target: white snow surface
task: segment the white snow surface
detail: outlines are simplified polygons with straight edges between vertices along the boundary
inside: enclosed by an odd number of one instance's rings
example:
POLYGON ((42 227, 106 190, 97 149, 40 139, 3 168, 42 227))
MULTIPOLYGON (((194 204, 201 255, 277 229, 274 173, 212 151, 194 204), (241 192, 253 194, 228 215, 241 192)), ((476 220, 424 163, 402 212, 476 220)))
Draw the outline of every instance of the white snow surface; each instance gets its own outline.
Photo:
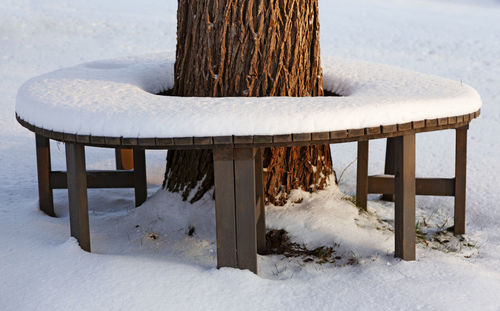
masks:
MULTIPOLYGON (((393 204, 379 201, 377 196, 369 196, 369 214, 360 214, 345 196, 355 194, 356 164, 350 165, 356 156, 356 143, 331 145, 335 170, 340 178, 339 186, 314 194, 297 191, 285 207, 266 206, 267 228, 285 228, 294 241, 312 248, 320 245, 333 246, 340 259, 338 264, 319 264, 278 256, 258 256, 259 276, 246 271, 215 268, 215 249, 214 204, 209 194, 194 205, 182 201, 179 196, 160 190, 165 164, 165 151, 147 151, 148 202, 135 209, 131 189, 89 189, 89 206, 92 253, 83 252, 70 237, 66 190, 53 191, 57 218, 48 217, 38 210, 34 135, 18 124, 14 117, 17 90, 30 78, 55 70, 103 59, 125 59, 130 55, 143 55, 166 52, 167 58, 175 55, 177 1, 97 0, 1 0, 0 5, 0 232, 0 310, 340 310, 500 310, 500 190, 500 145, 498 135, 500 131, 500 2, 495 0, 320 0, 321 44, 323 63, 336 65, 327 60, 331 56, 387 64, 467 83, 477 89, 483 101, 481 118, 471 123, 469 134, 466 239, 471 241, 471 248, 460 243, 457 251, 447 251, 435 243, 418 243, 416 262, 403 262, 393 257, 393 204), (358 259, 358 265, 344 265, 348 259, 358 259), (192 237, 186 234, 191 226, 197 229, 192 237)), ((454 173, 454 131, 441 131, 417 135, 417 175, 424 177, 452 177, 454 173)), ((417 219, 423 230, 437 230, 452 224, 453 199, 417 196, 417 219)), ((86 148, 87 169, 114 169, 114 153, 111 149, 86 148)), ((385 141, 370 141, 370 174, 383 173, 385 141)), ((65 153, 63 144, 52 142, 52 169, 65 170, 65 153)))
POLYGON ((24 120, 39 127, 60 132, 84 135, 126 137, 168 137, 246 135, 267 135, 318 132, 371 127, 461 115, 477 111, 481 106, 481 99, 475 90, 461 82, 418 73, 396 67, 346 59, 329 57, 323 58, 324 89, 344 96, 332 97, 191 97, 159 96, 154 94, 173 88, 174 73, 173 60, 164 54, 92 62, 46 74, 30 80, 20 88, 17 97, 16 113, 24 120))

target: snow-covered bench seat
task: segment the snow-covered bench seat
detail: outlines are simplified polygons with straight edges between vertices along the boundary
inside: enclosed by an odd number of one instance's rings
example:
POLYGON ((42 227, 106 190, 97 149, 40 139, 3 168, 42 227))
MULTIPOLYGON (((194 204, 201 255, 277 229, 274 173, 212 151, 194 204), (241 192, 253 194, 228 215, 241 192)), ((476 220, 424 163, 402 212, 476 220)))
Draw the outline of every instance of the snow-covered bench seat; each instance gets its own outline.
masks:
POLYGON ((83 248, 90 251, 86 187, 135 187, 137 205, 146 199, 144 149, 153 148, 169 149, 212 148, 214 153, 218 252, 218 265, 245 268, 257 271, 256 252, 265 245, 265 228, 261 181, 262 165, 258 148, 281 145, 285 146, 358 141, 358 166, 357 201, 365 209, 367 193, 394 194, 396 206, 395 229, 395 255, 407 260, 415 259, 415 194, 455 196, 455 233, 463 233, 465 229, 465 199, 466 135, 469 122, 480 114, 481 99, 475 90, 463 83, 390 66, 337 58, 323 59, 324 89, 341 96, 309 97, 302 98, 280 97, 197 98, 154 95, 173 87, 173 60, 162 54, 88 63, 60 70, 31 79, 20 88, 17 98, 16 117, 21 124, 37 134, 37 150, 40 204, 44 211, 53 215, 52 189, 68 187, 70 204, 71 234, 78 238, 83 248), (450 179, 433 179, 415 178, 415 133, 443 129, 457 129, 456 176, 450 179), (85 172, 84 145, 134 148, 135 171, 99 172, 85 172), (388 137, 388 158, 385 176, 367 176, 368 140, 388 137), (67 172, 51 172, 48 138, 66 142, 67 172))

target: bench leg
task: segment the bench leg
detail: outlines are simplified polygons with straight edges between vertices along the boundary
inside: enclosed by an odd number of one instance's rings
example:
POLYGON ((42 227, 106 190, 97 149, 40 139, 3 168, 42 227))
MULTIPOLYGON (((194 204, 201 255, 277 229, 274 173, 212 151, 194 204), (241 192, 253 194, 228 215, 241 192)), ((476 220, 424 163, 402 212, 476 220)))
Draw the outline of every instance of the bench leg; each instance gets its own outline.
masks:
POLYGON ((216 208, 217 257, 218 262, 217 267, 231 267, 249 270, 257 274, 257 228, 255 164, 256 149, 252 148, 235 149, 231 148, 217 148, 213 150, 216 208))
POLYGON ((50 183, 51 162, 50 151, 50 142, 48 138, 41 136, 36 134, 35 138, 36 142, 37 173, 38 177, 39 208, 47 215, 55 217, 54 207, 53 202, 53 192, 50 183))
POLYGON ((266 250, 266 236, 265 213, 264 191, 263 184, 263 172, 262 153, 262 149, 257 149, 255 159, 255 176, 256 198, 256 216, 257 221, 256 225, 257 235, 257 249, 259 254, 264 254, 266 250))
POLYGON ((238 268, 237 256, 236 233, 235 208, 234 187, 234 176, 233 149, 229 147, 227 148, 217 148, 213 150, 214 168, 215 194, 216 218, 217 259, 217 267, 231 267, 238 268))
POLYGON ((133 163, 133 150, 131 149, 115 148, 115 157, 116 169, 119 170, 130 170, 134 168, 133 163))
POLYGON ((70 223, 71 236, 75 237, 78 241, 82 249, 89 252, 91 252, 90 241, 88 207, 87 190, 87 180, 85 164, 85 156, 84 145, 69 143, 65 144, 66 153, 67 175, 68 195, 69 201, 70 223))
MULTIPOLYGON (((385 165, 384 174, 389 175, 394 175, 395 171, 394 147, 394 142, 395 138, 387 138, 386 145, 386 150, 385 165)), ((381 198, 381 200, 392 202, 394 202, 394 195, 392 194, 383 194, 381 198)))
POLYGON ((144 149, 133 148, 134 173, 134 177, 135 199, 135 204, 137 208, 139 206, 146 201, 147 197, 147 183, 146 170, 145 153, 144 149))
POLYGON ((416 238, 415 209, 416 182, 415 175, 415 134, 411 134, 399 137, 394 140, 395 148, 395 197, 395 256, 405 260, 415 260, 415 242, 416 238))
POLYGON ((467 134, 468 126, 467 126, 456 129, 456 148, 455 171, 455 197, 454 220, 454 232, 456 235, 465 234, 466 199, 466 179, 467 157, 467 134))
POLYGON ((358 141, 357 160, 357 172, 356 195, 356 204, 363 209, 367 210, 368 181, 368 169, 369 147, 369 140, 365 141, 358 141))

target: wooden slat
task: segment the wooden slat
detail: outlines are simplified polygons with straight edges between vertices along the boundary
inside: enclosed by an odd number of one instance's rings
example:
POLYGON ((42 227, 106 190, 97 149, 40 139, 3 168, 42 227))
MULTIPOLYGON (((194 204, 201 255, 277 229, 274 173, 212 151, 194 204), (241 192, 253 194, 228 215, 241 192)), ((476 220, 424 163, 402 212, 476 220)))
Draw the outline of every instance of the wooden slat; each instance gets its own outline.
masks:
POLYGON ((77 239, 82 249, 89 252, 91 251, 90 240, 87 193, 87 182, 85 164, 85 156, 84 145, 78 144, 66 143, 67 182, 68 186, 69 211, 70 217, 70 227, 71 235, 77 239))
POLYGON ((379 126, 375 126, 377 127, 372 127, 366 128, 366 131, 367 135, 372 135, 381 133, 381 127, 379 126))
POLYGON ((147 197, 147 183, 146 168, 145 151, 144 149, 134 148, 133 153, 134 168, 133 173, 135 193, 135 204, 137 208, 139 206, 146 201, 147 197))
POLYGON ((413 129, 417 129, 424 128, 425 126, 425 120, 420 120, 422 121, 416 121, 412 122, 412 125, 413 129))
POLYGON ((156 138, 146 137, 148 138, 138 138, 138 145, 140 146, 144 146, 151 147, 156 145, 156 138))
POLYGON ((328 132, 318 132, 316 133, 312 133, 311 138, 314 141, 328 140, 330 137, 330 133, 328 132))
POLYGON ((233 139, 234 144, 252 144, 253 142, 253 136, 249 135, 245 135, 247 136, 234 136, 233 139))
POLYGON ((90 139, 91 143, 96 144, 105 144, 105 137, 101 136, 92 136, 91 134, 90 139))
POLYGON ((235 204, 236 218, 237 248, 238 268, 243 269, 247 269, 257 274, 257 247, 256 218, 255 171, 255 148, 234 149, 234 170, 235 204))
MULTIPOLYGON (((65 134, 60 132, 48 131, 49 137, 51 137, 56 140, 61 141, 65 140, 65 134)), ((74 138, 76 142, 76 137, 75 137, 73 135, 68 139, 73 139, 73 137, 74 137, 74 138)))
POLYGON ((454 219, 454 234, 465 234, 466 205, 466 181, 467 159, 467 127, 464 127, 456 129, 456 146, 455 169, 455 196, 454 219))
POLYGON ((169 146, 174 145, 174 141, 173 138, 156 138, 156 146, 169 146))
POLYGON ((332 139, 336 139, 348 137, 349 133, 347 130, 340 130, 338 131, 334 131, 330 132, 330 138, 332 139))
POLYGON ((457 116, 457 123, 463 123, 464 121, 463 115, 459 115, 461 116, 457 116))
POLYGON ((85 144, 89 144, 91 142, 90 139, 90 135, 76 135, 76 139, 77 143, 85 144))
MULTIPOLYGON (((386 145, 386 153, 385 160, 384 173, 387 175, 394 175, 395 173, 395 144, 394 142, 395 138, 387 138, 386 145)), ((394 191, 390 192, 382 192, 381 191, 382 195, 381 199, 386 201, 393 202, 394 200, 394 191)), ((392 190, 394 189, 392 186, 392 190)))
POLYGON ((448 118, 446 117, 442 118, 439 118, 438 120, 438 124, 439 126, 448 124, 448 118))
POLYGON ((457 118, 455 117, 449 117, 448 120, 448 124, 456 124, 457 122, 457 118))
POLYGON ((365 134, 365 129, 351 129, 349 130, 348 131, 348 137, 357 137, 364 136, 365 134))
POLYGON ((464 122, 468 122, 470 120, 470 116, 471 115, 467 114, 463 116, 464 120, 464 122))
MULTIPOLYGON (((58 135, 55 135, 53 132, 51 136, 55 138, 56 139, 60 140, 64 140, 66 142, 76 142, 76 135, 71 133, 64 133, 64 137, 63 139, 59 138, 58 139, 58 135)), ((59 134, 61 133, 56 133, 59 134)))
POLYGON ((193 143, 193 137, 183 137, 179 138, 174 138, 174 144, 177 145, 181 145, 183 146, 188 145, 192 145, 193 143))
MULTIPOLYGON (((416 195, 437 196, 455 196, 455 179, 451 178, 416 178, 416 195)), ((394 175, 377 175, 368 177, 368 193, 381 193, 392 196, 394 193, 394 175)))
POLYGON ((265 213, 264 191, 263 182, 263 174, 262 149, 257 149, 255 152, 255 176, 256 198, 256 223, 257 245, 257 250, 259 254, 264 254, 266 251, 266 236, 265 213))
POLYGON ((412 122, 409 122, 400 124, 396 125, 398 126, 398 131, 407 131, 412 129, 412 122))
POLYGON ((122 140, 122 145, 127 146, 133 147, 138 145, 138 141, 137 138, 129 137, 123 137, 122 140))
POLYGON ((365 210, 367 209, 368 181, 368 169, 369 147, 369 141, 358 141, 357 160, 357 167, 356 200, 356 204, 360 207, 365 210))
POLYGON ((213 137, 214 141, 214 144, 218 144, 222 145, 229 144, 233 144, 233 137, 231 136, 215 136, 217 137, 213 137))
POLYGON ((385 133, 392 133, 397 131, 397 125, 385 125, 383 126, 382 127, 382 132, 385 133))
POLYGON ((194 144, 199 145, 211 145, 213 142, 213 140, 211 136, 206 136, 208 137, 194 137, 194 144))
POLYGON ((121 137, 105 137, 105 141, 106 145, 110 145, 117 146, 121 145, 121 137))
POLYGON ((233 150, 230 146, 227 148, 217 148, 213 150, 214 167, 215 199, 216 221, 217 257, 217 267, 232 267, 236 268, 238 265, 237 257, 235 204, 234 181, 233 150))
POLYGON ((309 133, 299 133, 297 134, 293 134, 292 137, 293 141, 299 142, 310 141, 311 141, 311 134, 309 133))
POLYGON ((273 136, 271 135, 256 135, 258 136, 254 136, 254 143, 272 143, 273 141, 273 136))
MULTIPOLYGON (((125 170, 119 170, 117 171, 87 171, 87 188, 133 188, 134 186, 133 172, 125 170)), ((52 189, 67 189, 67 176, 66 172, 62 171, 52 171, 50 174, 50 184, 52 189)))
POLYGON ((437 126, 438 122, 437 119, 427 119, 425 120, 426 126, 427 127, 433 127, 437 126))
POLYGON ((274 135, 273 138, 274 143, 283 143, 292 142, 292 135, 288 134, 286 135, 274 135))
POLYGON ((53 193, 50 181, 51 164, 50 149, 50 140, 47 138, 37 134, 35 135, 36 147, 37 168, 38 184, 39 204, 39 208, 46 214, 55 218, 55 214, 53 202, 53 193))
POLYGON ((415 135, 411 134, 395 138, 395 163, 396 161, 395 187, 395 256, 405 260, 415 260, 415 245, 416 241, 415 222, 415 193, 416 189, 415 180, 415 135))

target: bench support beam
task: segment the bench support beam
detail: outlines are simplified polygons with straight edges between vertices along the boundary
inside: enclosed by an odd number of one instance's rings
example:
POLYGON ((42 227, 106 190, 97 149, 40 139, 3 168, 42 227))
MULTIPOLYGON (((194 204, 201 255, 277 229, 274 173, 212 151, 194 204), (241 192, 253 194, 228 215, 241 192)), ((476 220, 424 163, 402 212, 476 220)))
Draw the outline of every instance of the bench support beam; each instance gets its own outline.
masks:
POLYGON ((367 210, 368 181, 368 169, 369 147, 369 141, 368 140, 364 141, 358 141, 357 158, 357 173, 356 196, 356 203, 361 209, 367 210))
POLYGON ((415 134, 410 134, 405 136, 397 137, 394 142, 395 146, 395 195, 395 256, 405 260, 415 260, 415 242, 416 238, 415 225, 415 197, 416 193, 415 170, 415 134))
POLYGON ((41 211, 50 216, 55 217, 54 207, 53 202, 53 192, 51 186, 51 180, 50 176, 51 170, 50 143, 49 139, 35 133, 36 147, 37 168, 38 182, 39 206, 41 211))
POLYGON ((88 207, 87 190, 87 179, 85 165, 85 155, 84 146, 80 144, 67 143, 65 144, 66 152, 67 174, 68 196, 69 200, 70 226, 71 236, 77 239, 82 249, 89 252, 91 251, 90 241, 88 207))
POLYGON ((456 147, 455 170, 455 197, 454 220, 454 233, 458 235, 461 234, 465 234, 466 200, 466 180, 467 158, 467 134, 468 126, 467 126, 456 129, 456 147))
POLYGON ((259 148, 256 150, 255 161, 255 176, 256 198, 256 215, 257 245, 257 249, 259 254, 264 254, 266 250, 266 236, 265 213, 264 191, 263 180, 263 163, 262 154, 263 150, 259 148))
POLYGON ((257 219, 265 216, 258 202, 258 194, 256 190, 256 172, 258 165, 256 158, 257 148, 229 148, 216 148, 213 152, 216 207, 216 222, 218 267, 231 267, 249 270, 257 274, 257 232, 262 233, 262 220, 257 219))
POLYGON ((134 166, 133 174, 134 178, 135 200, 135 204, 137 208, 139 206, 146 201, 147 197, 147 187, 146 168, 145 151, 144 149, 134 148, 133 151, 133 168, 134 166))

